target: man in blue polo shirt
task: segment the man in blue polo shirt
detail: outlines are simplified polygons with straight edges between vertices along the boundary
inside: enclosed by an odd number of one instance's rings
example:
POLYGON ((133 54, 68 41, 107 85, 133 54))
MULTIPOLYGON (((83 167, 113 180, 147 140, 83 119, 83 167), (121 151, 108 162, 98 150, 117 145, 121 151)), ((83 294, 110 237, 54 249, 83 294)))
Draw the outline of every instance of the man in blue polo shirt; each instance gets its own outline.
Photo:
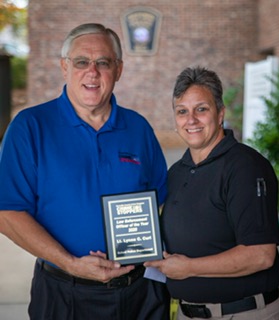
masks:
POLYGON ((120 41, 115 32, 98 24, 85 24, 77 27, 70 32, 64 41, 62 49, 61 68, 66 83, 62 95, 58 98, 35 107, 26 109, 19 113, 11 123, 4 137, 0 160, 0 231, 21 247, 38 257, 35 268, 29 310, 30 320, 50 319, 54 320, 113 319, 169 319, 169 301, 164 284, 143 278, 144 267, 124 266, 107 259, 103 220, 100 197, 103 195, 134 192, 156 189, 160 204, 164 201, 166 193, 166 164, 160 147, 152 129, 146 120, 135 112, 118 106, 113 91, 115 83, 120 78, 123 66, 120 41))

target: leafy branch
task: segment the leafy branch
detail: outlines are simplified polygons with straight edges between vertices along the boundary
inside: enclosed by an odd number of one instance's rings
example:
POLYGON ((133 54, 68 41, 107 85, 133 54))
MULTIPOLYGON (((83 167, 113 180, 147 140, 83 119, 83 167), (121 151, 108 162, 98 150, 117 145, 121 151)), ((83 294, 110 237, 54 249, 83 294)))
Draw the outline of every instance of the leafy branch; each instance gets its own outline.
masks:
POLYGON ((263 100, 266 106, 265 115, 264 121, 260 121, 256 123, 255 129, 253 133, 253 138, 248 139, 247 141, 250 145, 254 147, 266 157, 272 164, 279 180, 279 72, 273 75, 273 76, 268 78, 272 85, 272 89, 269 97, 262 97, 263 100))

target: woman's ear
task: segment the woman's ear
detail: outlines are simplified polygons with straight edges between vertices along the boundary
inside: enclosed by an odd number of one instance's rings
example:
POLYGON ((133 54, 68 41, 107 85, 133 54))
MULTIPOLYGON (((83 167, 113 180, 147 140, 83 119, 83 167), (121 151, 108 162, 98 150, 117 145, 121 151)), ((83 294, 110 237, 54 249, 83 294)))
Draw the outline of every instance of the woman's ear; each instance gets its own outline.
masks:
POLYGON ((222 128, 223 127, 225 114, 225 107, 223 106, 221 110, 220 110, 218 115, 219 119, 219 124, 222 128))

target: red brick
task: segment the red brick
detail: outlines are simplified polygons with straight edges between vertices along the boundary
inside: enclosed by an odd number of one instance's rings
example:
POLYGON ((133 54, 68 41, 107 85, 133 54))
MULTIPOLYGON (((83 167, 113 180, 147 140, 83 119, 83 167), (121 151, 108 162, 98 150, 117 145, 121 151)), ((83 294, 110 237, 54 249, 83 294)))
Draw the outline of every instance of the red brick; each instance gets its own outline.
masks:
MULTIPOLYGON (((225 88, 239 81, 243 76, 244 64, 248 61, 254 61, 264 58, 264 53, 271 50, 277 55, 279 54, 279 37, 278 0, 205 0, 201 1, 171 0, 141 0, 140 5, 151 7, 162 13, 162 21, 159 39, 159 46, 157 54, 153 56, 131 56, 124 50, 124 71, 120 82, 116 84, 115 91, 119 104, 138 111, 146 117, 154 128, 162 144, 175 146, 180 145, 181 141, 174 132, 174 124, 171 103, 171 96, 176 76, 187 66, 201 65, 213 69, 219 73, 225 88)), ((54 98, 60 94, 63 84, 63 79, 59 69, 59 62, 61 45, 65 36, 71 29, 79 24, 89 22, 98 22, 115 30, 119 35, 125 48, 123 32, 121 25, 121 15, 128 9, 139 5, 139 1, 133 0, 112 0, 108 1, 98 0, 93 1, 85 0, 29 0, 29 35, 31 51, 29 63, 28 94, 30 106, 54 98)))

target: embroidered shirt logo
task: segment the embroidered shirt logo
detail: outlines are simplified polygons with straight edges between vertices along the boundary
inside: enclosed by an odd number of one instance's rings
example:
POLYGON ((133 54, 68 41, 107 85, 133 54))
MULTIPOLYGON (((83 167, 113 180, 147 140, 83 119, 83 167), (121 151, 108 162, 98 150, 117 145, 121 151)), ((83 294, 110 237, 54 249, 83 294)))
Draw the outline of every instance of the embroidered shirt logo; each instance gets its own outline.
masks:
POLYGON ((135 155, 130 153, 124 152, 119 152, 119 158, 121 162, 127 162, 139 165, 141 164, 139 158, 135 155))

